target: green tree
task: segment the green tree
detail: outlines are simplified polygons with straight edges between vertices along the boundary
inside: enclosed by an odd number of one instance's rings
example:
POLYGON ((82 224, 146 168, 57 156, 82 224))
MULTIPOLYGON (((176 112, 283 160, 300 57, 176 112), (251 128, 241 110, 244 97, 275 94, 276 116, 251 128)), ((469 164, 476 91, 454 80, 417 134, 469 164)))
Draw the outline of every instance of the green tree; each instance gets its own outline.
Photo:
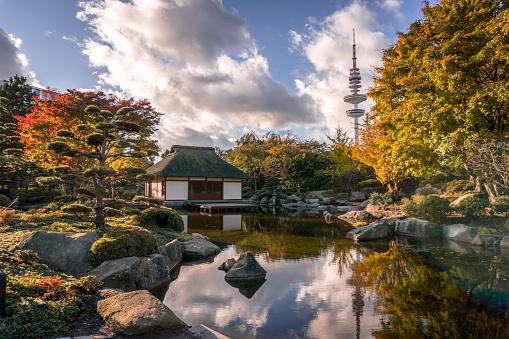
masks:
POLYGON ((129 107, 123 107, 114 113, 105 110, 101 110, 96 106, 87 106, 86 113, 96 116, 95 123, 83 124, 76 126, 75 131, 61 130, 56 133, 58 141, 53 141, 47 145, 47 149, 64 157, 84 157, 94 162, 95 166, 83 171, 74 171, 70 166, 61 166, 53 168, 55 172, 74 174, 80 179, 84 186, 79 192, 95 198, 95 224, 98 229, 105 229, 104 206, 103 198, 107 196, 106 186, 114 182, 122 180, 131 180, 135 179, 141 181, 153 179, 153 176, 145 174, 145 170, 139 167, 132 167, 116 170, 112 168, 111 164, 119 159, 142 158, 155 155, 153 149, 144 150, 137 145, 144 142, 149 135, 139 133, 141 129, 139 124, 124 119, 135 108, 129 107), (72 149, 69 144, 80 146, 72 149))
POLYGON ((263 141, 259 139, 255 133, 251 131, 243 135, 240 139, 236 141, 236 146, 232 151, 228 158, 228 162, 244 171, 253 177, 254 183, 254 189, 257 190, 259 181, 262 177, 265 166, 265 159, 268 154, 263 141))
POLYGON ((34 103, 33 97, 36 95, 31 86, 26 83, 26 78, 15 75, 14 77, 10 77, 9 81, 0 86, 0 151, 3 153, 0 156, 0 172, 9 173, 13 173, 14 185, 17 188, 20 174, 26 174, 30 166, 29 162, 23 157, 24 149, 19 136, 16 132, 17 128, 17 121, 13 116, 24 116, 30 112, 33 107, 34 103))

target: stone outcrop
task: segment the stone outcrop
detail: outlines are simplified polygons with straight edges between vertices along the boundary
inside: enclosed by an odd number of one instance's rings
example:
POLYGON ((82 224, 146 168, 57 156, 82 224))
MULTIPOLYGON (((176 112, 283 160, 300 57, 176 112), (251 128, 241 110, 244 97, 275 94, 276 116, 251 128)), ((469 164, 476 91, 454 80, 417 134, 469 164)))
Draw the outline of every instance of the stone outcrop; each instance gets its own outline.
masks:
POLYGON ((341 206, 336 206, 336 211, 339 213, 347 213, 353 211, 362 211, 364 208, 362 206, 358 205, 345 205, 341 206))
POLYGON ((473 245, 475 245, 487 247, 499 247, 502 240, 504 240, 505 236, 500 235, 482 234, 476 237, 472 242, 473 245))
POLYGON ((346 220, 352 223, 359 222, 369 222, 372 218, 371 214, 365 211, 350 211, 343 215, 339 216, 339 218, 346 220))
POLYGON ((361 202, 367 199, 365 194, 361 192, 353 191, 348 198, 349 201, 356 202, 361 202))
POLYGON ((159 300, 153 296, 146 290, 141 290, 128 293, 119 294, 115 296, 102 300, 97 303, 97 308, 98 312, 114 331, 126 335, 138 335, 154 333, 165 330, 178 329, 187 326, 184 322, 179 319, 174 313, 159 300))
POLYGON ((225 280, 241 280, 258 279, 264 279, 267 273, 265 269, 258 263, 251 252, 246 252, 241 254, 239 258, 232 267, 228 271, 225 276, 225 280))
POLYGON ((99 280, 103 282, 103 287, 107 287, 119 289, 126 291, 133 291, 138 289, 135 282, 134 275, 138 267, 140 260, 138 257, 129 257, 125 258, 117 259, 104 262, 86 274, 94 276, 99 280))
POLYGON ((61 270, 77 273, 85 272, 89 270, 93 267, 88 261, 89 251, 93 244, 99 238, 95 232, 82 233, 62 232, 39 231, 25 233, 16 247, 21 250, 31 250, 37 253, 41 261, 46 264, 57 268, 61 270))
POLYGON ((152 254, 145 257, 140 258, 138 266, 134 274, 134 281, 137 289, 152 289, 165 282, 169 279, 170 274, 170 270, 163 256, 159 254, 152 254))
POLYGON ((166 264, 170 270, 171 270, 182 261, 182 251, 180 243, 177 239, 173 240, 165 245, 159 246, 159 252, 164 258, 166 264))
POLYGON ((368 225, 359 227, 347 233, 346 236, 347 239, 351 239, 355 241, 368 241, 372 240, 385 238, 394 234, 395 223, 390 221, 383 219, 375 222, 375 223, 368 225))
POLYGON ((442 237, 446 239, 462 242, 472 242, 477 237, 478 233, 477 228, 471 227, 461 224, 454 224, 456 225, 442 226, 442 237))
POLYGON ((183 250, 183 258, 201 258, 209 256, 216 254, 220 252, 220 248, 216 245, 202 237, 196 237, 191 240, 181 243, 183 250))
POLYGON ((395 233, 400 235, 420 237, 442 237, 442 228, 439 226, 428 221, 416 218, 410 218, 403 220, 397 220, 395 228, 395 233))

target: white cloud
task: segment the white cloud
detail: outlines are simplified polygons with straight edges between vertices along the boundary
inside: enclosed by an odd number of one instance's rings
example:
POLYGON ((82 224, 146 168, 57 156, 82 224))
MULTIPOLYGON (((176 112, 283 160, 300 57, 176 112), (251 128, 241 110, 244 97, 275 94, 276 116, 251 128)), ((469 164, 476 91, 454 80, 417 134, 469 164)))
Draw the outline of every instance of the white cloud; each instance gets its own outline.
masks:
POLYGON ((284 84, 273 79, 266 59, 258 53, 255 43, 248 31, 248 23, 236 14, 226 11, 220 0, 133 0, 128 2, 117 0, 98 1, 94 0, 80 3, 83 9, 77 17, 88 23, 97 36, 85 42, 83 53, 89 57, 91 66, 106 70, 99 76, 103 84, 116 87, 137 98, 148 98, 157 109, 166 113, 158 137, 164 150, 174 144, 185 144, 216 145, 220 147, 232 147, 231 140, 243 127, 267 129, 285 128, 295 124, 312 124, 318 121, 313 100, 308 92, 296 93, 288 90, 284 84))
POLYGON ((29 84, 40 86, 36 79, 36 74, 29 69, 29 61, 25 54, 20 52, 20 48, 22 40, 14 37, 13 35, 9 34, 4 30, 0 28, 0 80, 7 80, 12 76, 17 75, 26 77, 29 84))
MULTIPOLYGON (((329 133, 333 133, 338 124, 348 131, 350 136, 353 136, 353 121, 345 115, 347 110, 353 107, 343 102, 343 97, 349 93, 348 83, 349 71, 352 66, 352 30, 355 29, 357 50, 357 67, 361 69, 362 83, 361 93, 366 93, 368 87, 372 85, 373 67, 381 65, 381 51, 387 44, 387 38, 377 23, 378 15, 373 9, 358 1, 354 2, 342 10, 338 10, 324 19, 308 24, 304 33, 291 32, 290 36, 293 48, 299 50, 309 61, 314 66, 314 71, 303 75, 295 81, 300 94, 307 94, 313 98, 317 104, 319 110, 324 117, 324 124, 328 129, 329 133)), ((370 103, 367 101, 359 106, 368 112, 370 103)))

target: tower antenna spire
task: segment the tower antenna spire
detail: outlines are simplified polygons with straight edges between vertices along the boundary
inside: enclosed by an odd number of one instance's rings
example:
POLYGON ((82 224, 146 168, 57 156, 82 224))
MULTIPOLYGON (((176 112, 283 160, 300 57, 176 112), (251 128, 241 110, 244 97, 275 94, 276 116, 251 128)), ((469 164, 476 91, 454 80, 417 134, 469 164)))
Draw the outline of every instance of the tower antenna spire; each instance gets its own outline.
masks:
POLYGON ((358 105, 363 102, 367 99, 365 94, 360 94, 359 90, 361 86, 361 78, 360 71, 356 63, 357 59, 356 54, 355 29, 353 29, 353 67, 350 71, 349 82, 349 87, 351 90, 351 94, 344 97, 344 101, 354 105, 354 109, 347 110, 347 116, 353 118, 354 118, 354 125, 355 139, 358 143, 358 124, 358 119, 364 115, 365 110, 358 108, 358 105))

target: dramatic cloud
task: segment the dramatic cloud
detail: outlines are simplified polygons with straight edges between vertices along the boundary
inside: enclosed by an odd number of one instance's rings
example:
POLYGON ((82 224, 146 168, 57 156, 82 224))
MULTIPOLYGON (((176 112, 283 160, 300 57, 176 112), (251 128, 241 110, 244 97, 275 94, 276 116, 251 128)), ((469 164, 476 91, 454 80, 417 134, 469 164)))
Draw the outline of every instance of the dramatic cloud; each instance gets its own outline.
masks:
POLYGON ((222 147, 232 147, 231 136, 237 137, 244 128, 261 129, 289 128, 293 125, 318 123, 318 118, 314 101, 307 92, 297 93, 288 90, 284 84, 273 79, 266 59, 258 53, 255 43, 248 31, 248 23, 237 14, 226 11, 220 0, 135 0, 129 1, 111 0, 102 1, 94 0, 80 3, 82 10, 77 17, 88 23, 97 36, 85 42, 84 52, 89 58, 91 66, 104 70, 100 77, 103 84, 116 87, 136 98, 148 98, 157 109, 166 113, 158 138, 165 149, 176 143, 184 144, 215 145, 222 147))
MULTIPOLYGON (((304 33, 300 34, 294 31, 289 32, 293 49, 298 51, 307 58, 314 68, 312 72, 301 75, 300 79, 296 80, 296 85, 302 95, 307 94, 312 97, 319 106, 319 111, 324 115, 324 125, 328 129, 328 133, 333 133, 338 124, 353 136, 353 121, 345 115, 347 110, 353 107, 343 102, 343 97, 349 93, 348 83, 349 71, 352 66, 352 31, 355 27, 357 51, 357 67, 361 69, 362 83, 361 93, 366 93, 368 87, 372 85, 372 78, 374 74, 373 66, 381 65, 381 50, 387 46, 388 40, 377 23, 378 13, 373 9, 358 1, 354 1, 351 5, 319 21, 315 20, 308 24, 304 33)), ((367 101, 359 106, 369 112, 370 103, 367 101)), ((398 3, 398 1, 387 0, 379 5, 398 3)))
POLYGON ((27 82, 34 85, 38 85, 35 73, 28 68, 29 63, 27 57, 23 54, 20 51, 21 40, 15 38, 4 30, 0 28, 0 80, 7 80, 12 76, 17 75, 27 77, 27 82))

